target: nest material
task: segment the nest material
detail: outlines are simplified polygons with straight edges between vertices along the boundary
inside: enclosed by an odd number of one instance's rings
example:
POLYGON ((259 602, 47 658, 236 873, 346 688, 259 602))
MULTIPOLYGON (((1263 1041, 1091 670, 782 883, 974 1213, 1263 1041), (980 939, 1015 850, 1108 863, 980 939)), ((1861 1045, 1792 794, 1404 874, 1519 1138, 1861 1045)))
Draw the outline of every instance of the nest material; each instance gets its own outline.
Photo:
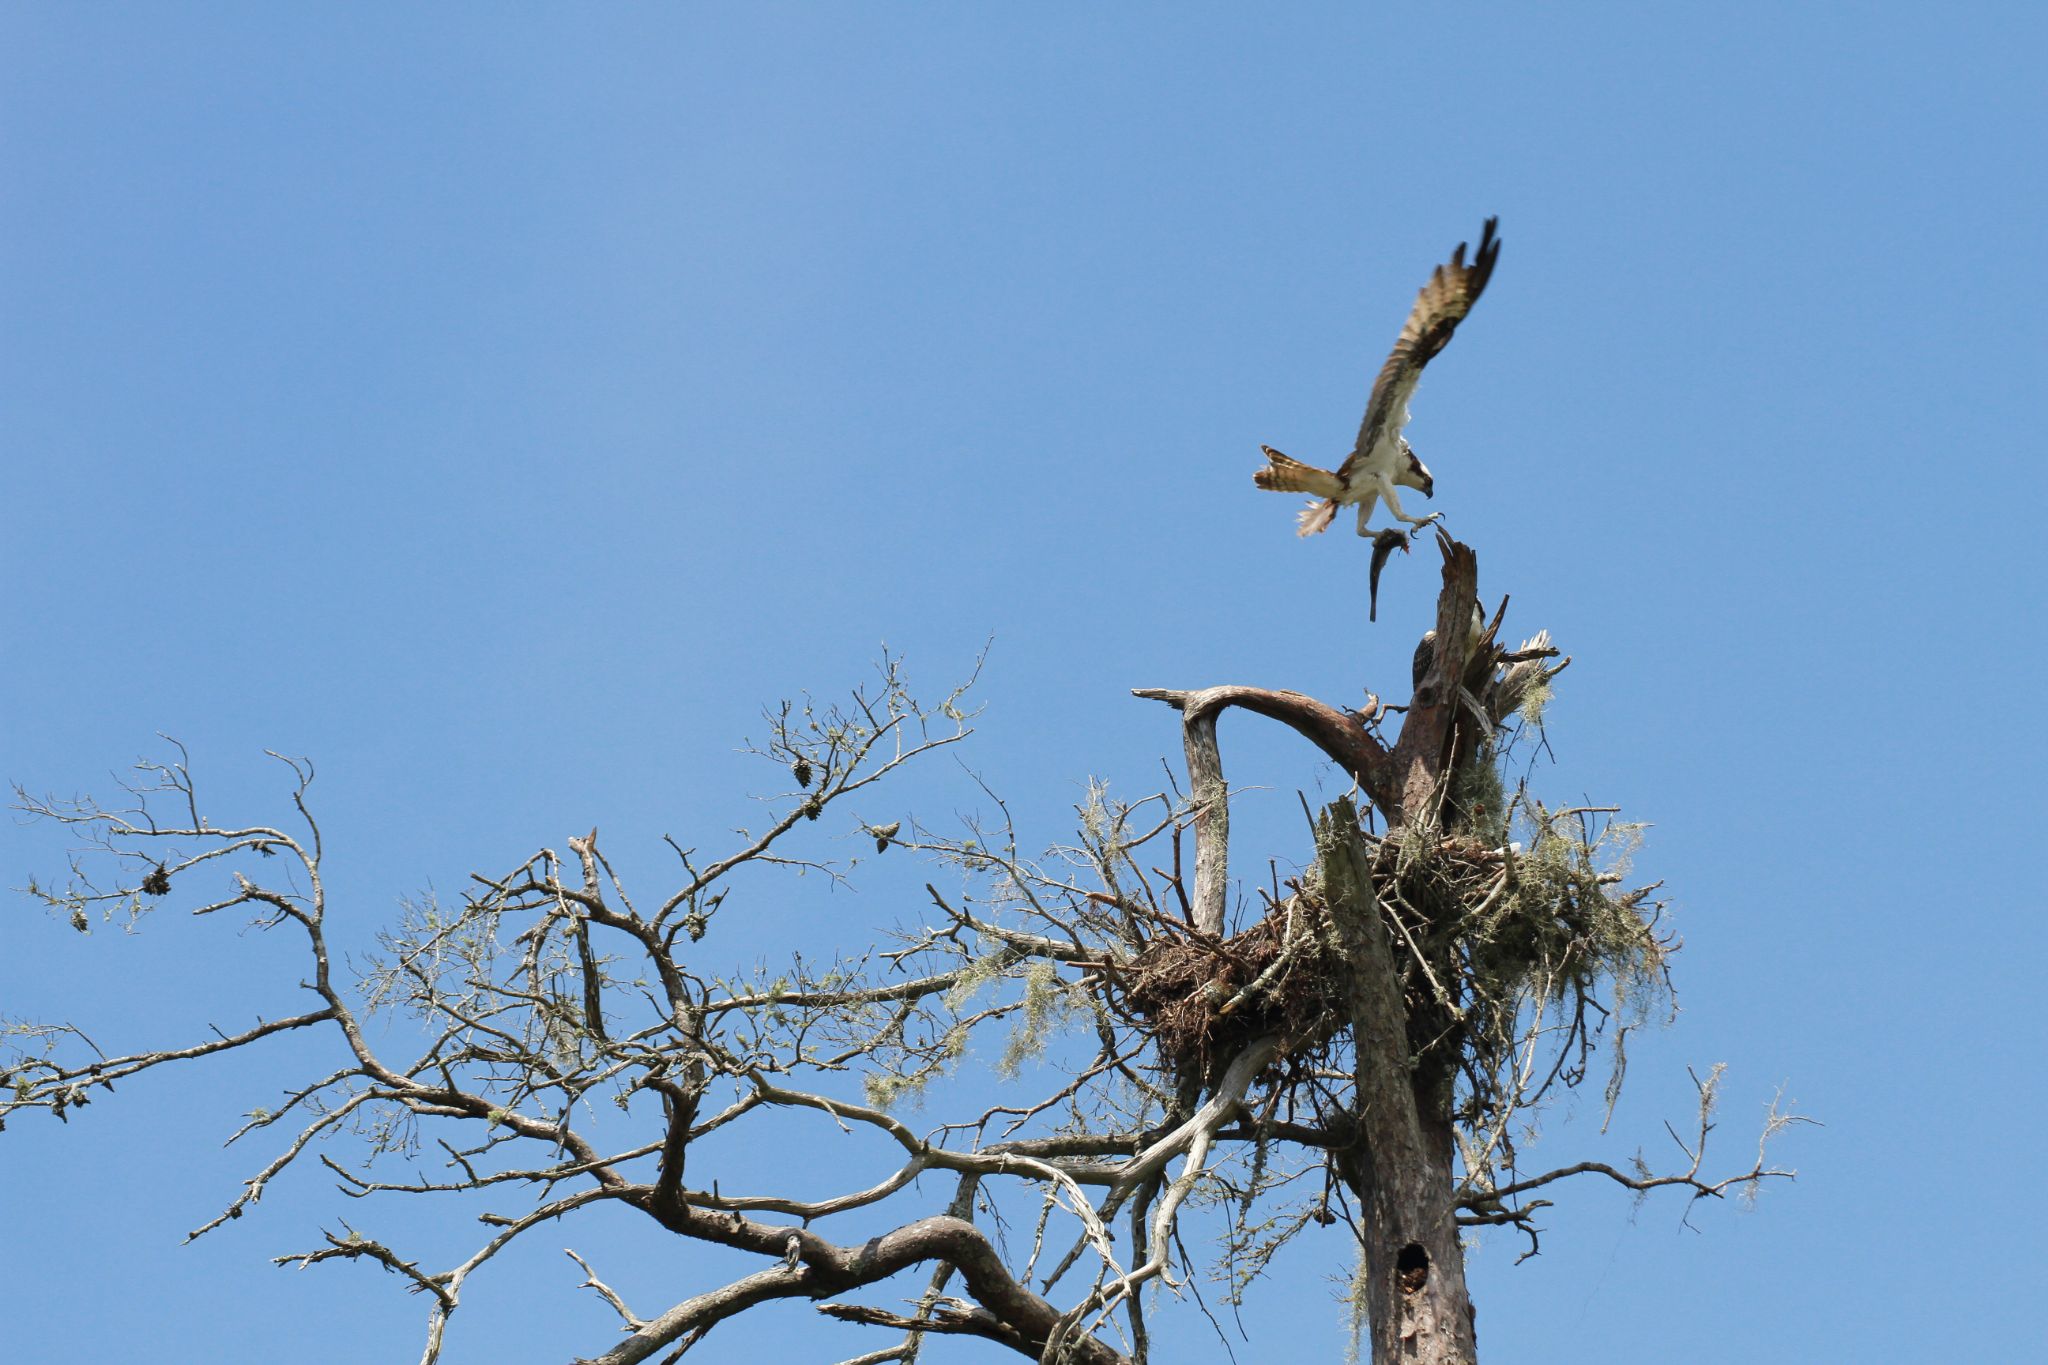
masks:
MULTIPOLYGON (((1639 1003, 1654 997, 1668 947, 1654 932, 1657 904, 1642 891, 1616 893, 1596 863, 1600 837, 1575 837, 1544 820, 1525 851, 1516 852, 1469 835, 1429 838, 1424 846, 1380 843, 1373 861, 1373 877, 1407 1005, 1417 1058, 1479 1043, 1512 1041, 1524 1006, 1550 1007, 1590 996, 1604 979, 1639 1003)), ((1227 939, 1185 933, 1156 939, 1115 975, 1125 1006, 1156 1038, 1162 1059, 1176 1075, 1212 1081, 1251 1041, 1273 1033, 1287 1040, 1286 1052, 1298 1058, 1328 1041, 1349 1021, 1347 967, 1336 946, 1313 878, 1308 887, 1247 930, 1227 939)))
POLYGON ((1299 897, 1231 939, 1177 938, 1156 940, 1121 973, 1122 993, 1131 1011, 1146 1020, 1163 1056, 1178 1075, 1212 1079, 1253 1040, 1275 1033, 1287 1038, 1289 1053, 1329 1038, 1345 1017, 1343 964, 1327 942, 1321 906, 1304 897, 1299 897))
POLYGON ((1538 818, 1527 848, 1509 854, 1476 846, 1469 840, 1443 840, 1434 859, 1405 868, 1395 884, 1404 904, 1454 935, 1464 962, 1467 991, 1482 1000, 1511 1003, 1539 984, 1552 991, 1566 985, 1588 990, 1603 976, 1625 985, 1660 975, 1667 948, 1654 932, 1657 903, 1648 899, 1653 888, 1618 890, 1619 874, 1602 868, 1602 854, 1623 867, 1636 827, 1620 825, 1594 836, 1565 832, 1551 820, 1538 818))

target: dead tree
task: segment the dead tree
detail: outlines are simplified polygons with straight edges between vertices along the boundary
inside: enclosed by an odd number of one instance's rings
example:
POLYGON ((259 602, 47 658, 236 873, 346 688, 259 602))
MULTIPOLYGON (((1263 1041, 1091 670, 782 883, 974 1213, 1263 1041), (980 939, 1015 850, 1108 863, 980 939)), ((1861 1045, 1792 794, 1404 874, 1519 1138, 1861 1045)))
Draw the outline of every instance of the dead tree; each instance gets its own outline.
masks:
POLYGON ((1359 1253, 1356 1288, 1376 1362, 1476 1359, 1461 1230, 1504 1225, 1536 1238, 1537 1193, 1580 1174, 1704 1199, 1784 1173, 1763 1159, 1724 1179, 1702 1176, 1712 1078, 1685 1166, 1665 1175, 1586 1162, 1528 1174, 1517 1165, 1514 1119, 1588 1075, 1590 1058, 1623 1030, 1610 991, 1640 1003, 1662 988, 1668 948, 1653 887, 1623 888, 1627 827, 1602 810, 1545 808, 1501 778, 1506 754, 1565 663, 1541 633, 1512 651, 1496 644, 1504 608, 1481 622, 1473 552, 1440 535, 1444 581, 1407 704, 1344 711, 1295 693, 1244 687, 1139 692, 1180 710, 1191 789, 1126 804, 1092 793, 1074 843, 1029 855, 1007 816, 942 833, 912 821, 854 825, 873 845, 938 863, 921 921, 853 961, 794 962, 774 976, 718 975, 717 927, 763 891, 740 872, 787 865, 844 877, 803 842, 842 803, 970 734, 963 688, 928 708, 886 661, 879 686, 834 709, 784 703, 755 751, 784 777, 771 822, 714 856, 674 842, 675 875, 649 899, 629 891, 591 831, 486 877, 456 904, 411 902, 369 966, 350 980, 329 948, 322 840, 308 797, 312 768, 292 759, 294 823, 215 822, 183 758, 145 765, 121 804, 20 797, 19 806, 80 836, 68 879, 29 889, 78 930, 191 896, 200 917, 240 913, 304 941, 303 1009, 249 1001, 250 1025, 195 1041, 153 1040, 108 1055, 73 1025, 12 1021, 0 1070, 0 1118, 39 1109, 66 1121, 132 1077, 324 1029, 339 1038, 347 1061, 249 1114, 233 1140, 272 1138, 271 1153, 200 1235, 253 1209, 269 1184, 313 1156, 363 1213, 280 1263, 370 1260, 429 1303, 424 1362, 436 1360, 469 1280, 517 1238, 605 1205, 626 1209, 703 1248, 700 1278, 645 1315, 599 1277, 597 1247, 570 1252, 579 1280, 619 1318, 619 1338, 584 1357, 608 1365, 680 1357, 724 1321, 773 1301, 810 1300, 826 1318, 889 1337, 851 1352, 853 1362, 914 1361, 946 1335, 979 1336, 1039 1362, 1139 1365, 1153 1356, 1148 1317, 1206 1269, 1245 1295, 1278 1248, 1310 1226, 1345 1224, 1359 1253), (1341 768, 1375 814, 1367 828, 1349 796, 1320 813, 1304 873, 1233 923, 1218 716, 1233 706, 1289 725, 1341 768), (872 1136, 879 1164, 843 1193, 732 1189, 704 1156, 713 1133, 791 1144, 819 1123, 872 1136), (424 1266, 381 1209, 481 1193, 500 1201, 485 1239, 456 1265, 424 1266), (1058 1080, 995 1105, 948 1110, 951 1083, 980 1057, 1005 1072, 1042 1050, 1058 1080), (378 1014, 413 1020, 421 1043, 396 1056, 366 1026, 378 1014), (880 1235, 834 1238, 835 1219, 895 1217, 880 1235), (1213 1256, 1182 1232, 1216 1223, 1213 1256), (928 1203, 920 1176, 950 1188, 928 1203))
MULTIPOLYGON (((1300 892, 1327 921, 1335 977, 1343 982, 1342 1016, 1353 1046, 1353 1094, 1344 1111, 1354 1139, 1332 1155, 1361 1212, 1362 1283, 1375 1360, 1469 1361, 1476 1358, 1472 1307, 1466 1288, 1455 1203, 1455 1084, 1464 1052, 1462 1003, 1469 993, 1450 918, 1467 910, 1455 897, 1408 904, 1399 889, 1422 866, 1447 857, 1487 857, 1484 841, 1457 849, 1486 811, 1451 800, 1457 775, 1492 757, 1488 742, 1517 692, 1545 686, 1564 665, 1540 638, 1508 659, 1492 642, 1501 620, 1481 621, 1474 553, 1438 532, 1445 567, 1436 624, 1419 650, 1399 740, 1389 749, 1375 733, 1385 710, 1374 697, 1366 713, 1347 714, 1295 693, 1220 687, 1192 693, 1146 690, 1137 693, 1181 709, 1195 802, 1222 834, 1228 798, 1215 738, 1218 711, 1241 706, 1294 727, 1347 772, 1385 821, 1386 838, 1368 842, 1349 797, 1333 803, 1317 823, 1315 884, 1300 892), (1397 953, 1387 930, 1396 930, 1406 952, 1397 953)), ((1198 883, 1214 900, 1197 899, 1197 923, 1221 924, 1226 840, 1199 837, 1198 883)), ((1505 866, 1512 855, 1499 846, 1490 853, 1505 866)))

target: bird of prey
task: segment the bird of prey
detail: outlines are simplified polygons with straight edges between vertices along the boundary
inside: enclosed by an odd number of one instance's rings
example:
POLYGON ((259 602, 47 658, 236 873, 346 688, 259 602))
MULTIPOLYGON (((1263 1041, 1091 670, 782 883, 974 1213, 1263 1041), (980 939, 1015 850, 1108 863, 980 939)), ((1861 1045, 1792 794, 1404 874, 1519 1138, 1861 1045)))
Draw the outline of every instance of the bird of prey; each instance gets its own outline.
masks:
MULTIPOLYGON (((1423 634, 1413 654, 1411 669, 1413 688, 1420 689, 1434 661, 1437 633, 1433 626, 1423 634)), ((1482 603, 1475 597, 1468 626, 1466 668, 1471 670, 1479 641, 1483 638, 1486 627, 1486 619, 1482 603)))
POLYGON ((1372 535, 1367 522, 1378 499, 1397 520, 1419 528, 1438 517, 1411 517, 1402 510, 1394 486, 1417 488, 1427 497, 1433 496, 1433 478, 1402 435, 1410 416, 1408 405, 1425 364, 1446 346, 1455 329, 1484 291, 1498 255, 1497 218, 1488 218, 1470 263, 1465 260, 1467 244, 1461 241, 1448 262, 1437 267, 1423 287, 1393 349, 1377 377, 1354 448, 1334 472, 1301 463, 1268 446, 1262 448, 1270 463, 1253 475, 1262 490, 1308 492, 1320 499, 1300 513, 1298 535, 1305 536, 1326 530, 1341 505, 1357 504, 1357 534, 1372 535))

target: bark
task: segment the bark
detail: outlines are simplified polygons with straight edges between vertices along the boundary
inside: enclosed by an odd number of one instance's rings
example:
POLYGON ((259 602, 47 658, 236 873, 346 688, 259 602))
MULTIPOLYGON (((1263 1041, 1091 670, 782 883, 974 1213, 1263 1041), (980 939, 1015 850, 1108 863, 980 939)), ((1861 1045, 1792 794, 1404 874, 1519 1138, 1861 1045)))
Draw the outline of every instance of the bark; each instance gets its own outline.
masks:
MULTIPOLYGON (((1391 827, 1434 816, 1463 733, 1468 751, 1477 728, 1468 715, 1461 723, 1461 686, 1470 653, 1470 616, 1477 597, 1477 561, 1471 548, 1439 532, 1439 548, 1444 560, 1432 662, 1412 696, 1397 744, 1390 753, 1358 715, 1293 691, 1234 685, 1198 689, 1134 689, 1133 696, 1165 702, 1181 711, 1197 816, 1197 881, 1201 887, 1202 859, 1223 840, 1204 837, 1203 821, 1219 819, 1206 808, 1223 808, 1221 766, 1216 744, 1215 717, 1233 705, 1281 722, 1300 733, 1352 777, 1391 827), (1213 803, 1205 792, 1218 793, 1213 803)), ((1221 852, 1214 855, 1220 895, 1221 852)), ((1219 817, 1227 830, 1227 811, 1219 817)))
POLYGON ((1194 927, 1208 934, 1221 934, 1224 925, 1228 880, 1229 802, 1216 733, 1217 709, 1197 707, 1184 713, 1184 745, 1190 778, 1190 795, 1195 805, 1196 871, 1193 904, 1194 927))
MULTIPOLYGON (((1182 711, 1191 766, 1197 752, 1196 726, 1207 725, 1206 748, 1214 750, 1214 717, 1225 708, 1235 706, 1278 720, 1307 738, 1356 780, 1382 811, 1398 804, 1399 791, 1393 757, 1356 716, 1297 692, 1238 685, 1226 685, 1197 690, 1147 688, 1133 690, 1133 696, 1164 702, 1182 711)), ((1190 793, 1198 803, 1202 798, 1199 788, 1190 793)), ((1220 759, 1215 773, 1220 781, 1220 759)), ((1198 781, 1191 767, 1191 782, 1198 781)))
POLYGON ((1355 1048, 1357 1143, 1338 1153, 1338 1168, 1364 1211, 1365 1294, 1374 1365, 1468 1365, 1477 1360, 1473 1316, 1452 1199, 1452 1135, 1449 1115, 1436 1086, 1418 1086, 1397 961, 1370 876, 1370 857, 1357 831, 1357 812, 1347 798, 1330 805, 1318 829, 1319 867, 1328 910, 1351 969, 1350 1005, 1355 1048))
POLYGON ((1452 769, 1459 732, 1474 732, 1473 718, 1463 713, 1460 699, 1469 651, 1471 613, 1477 598, 1477 562, 1473 550, 1439 532, 1439 545, 1444 561, 1436 617, 1433 662, 1413 692, 1400 736, 1389 764, 1394 773, 1396 801, 1392 807, 1375 799, 1390 827, 1420 822, 1433 823, 1440 811, 1445 784, 1452 769))
MULTIPOLYGON (((1365 1295, 1374 1365, 1469 1365, 1476 1360, 1475 1334, 1453 1199, 1452 1055, 1426 1045, 1446 1032, 1437 1005, 1422 1001, 1413 1019, 1404 988, 1407 946, 1395 944, 1373 883, 1370 852, 1358 831, 1357 810, 1348 797, 1331 804, 1317 828, 1320 879, 1349 973, 1356 1093, 1351 1111, 1331 1126, 1348 1126, 1353 1139, 1335 1152, 1336 1166, 1364 1212, 1365 1295)), ((1190 690, 1142 689, 1134 695, 1167 703, 1182 711, 1197 838, 1196 920, 1213 930, 1221 924, 1228 808, 1214 721, 1223 708, 1236 706, 1288 724, 1344 769, 1384 817, 1389 831, 1436 840, 1458 816, 1444 802, 1458 765, 1474 755, 1487 724, 1466 700, 1468 686, 1481 689, 1494 660, 1488 629, 1473 639, 1478 564, 1471 548, 1438 532, 1443 564, 1434 638, 1423 646, 1399 738, 1389 750, 1360 716, 1294 692, 1237 685, 1190 690)), ((1454 962, 1429 963, 1441 980, 1457 981, 1454 962)))
MULTIPOLYGON (((721 1213, 686 1206, 667 1210, 655 1208, 648 1189, 639 1202, 666 1227, 687 1237, 780 1258, 783 1263, 677 1305, 588 1365, 633 1365, 678 1340, 770 1300, 795 1298, 822 1299, 880 1282, 916 1264, 941 1261, 956 1268, 970 1299, 986 1312, 990 1331, 976 1332, 1037 1355, 1063 1324, 1060 1311, 1011 1275, 986 1235, 970 1221, 948 1214, 924 1218, 855 1246, 838 1246, 806 1228, 761 1223, 736 1213, 721 1213)), ((1122 1354, 1093 1337, 1068 1338, 1065 1359, 1075 1365, 1130 1365, 1122 1354)))

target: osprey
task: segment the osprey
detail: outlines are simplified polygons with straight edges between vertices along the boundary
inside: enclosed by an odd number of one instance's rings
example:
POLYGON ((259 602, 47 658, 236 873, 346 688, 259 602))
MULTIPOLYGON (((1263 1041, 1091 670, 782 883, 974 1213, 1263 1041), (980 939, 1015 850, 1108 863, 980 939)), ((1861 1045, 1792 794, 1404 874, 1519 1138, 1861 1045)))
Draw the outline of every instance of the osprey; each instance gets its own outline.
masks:
MULTIPOLYGON (((1423 634, 1412 656, 1411 672, 1413 688, 1420 689, 1434 660, 1437 632, 1433 626, 1423 634)), ((1466 669, 1471 670, 1476 654, 1477 647, 1485 632, 1486 619, 1482 603, 1475 597, 1468 626, 1466 669)))
POLYGON ((1427 497, 1433 496, 1433 478, 1401 434, 1409 420, 1408 402, 1428 361, 1444 348, 1456 328, 1483 292, 1498 256, 1497 218, 1488 218, 1470 264, 1465 261, 1466 243, 1460 243, 1447 263, 1437 267, 1419 295, 1391 353, 1378 375, 1354 448, 1335 472, 1300 463, 1267 446, 1261 446, 1270 464, 1254 474, 1255 485, 1265 490, 1308 492, 1321 498, 1300 513, 1298 535, 1305 536, 1327 529, 1341 504, 1358 504, 1357 534, 1369 536, 1368 519, 1379 498, 1397 520, 1418 528, 1440 517, 1411 517, 1402 510, 1394 486, 1417 488, 1427 497))

